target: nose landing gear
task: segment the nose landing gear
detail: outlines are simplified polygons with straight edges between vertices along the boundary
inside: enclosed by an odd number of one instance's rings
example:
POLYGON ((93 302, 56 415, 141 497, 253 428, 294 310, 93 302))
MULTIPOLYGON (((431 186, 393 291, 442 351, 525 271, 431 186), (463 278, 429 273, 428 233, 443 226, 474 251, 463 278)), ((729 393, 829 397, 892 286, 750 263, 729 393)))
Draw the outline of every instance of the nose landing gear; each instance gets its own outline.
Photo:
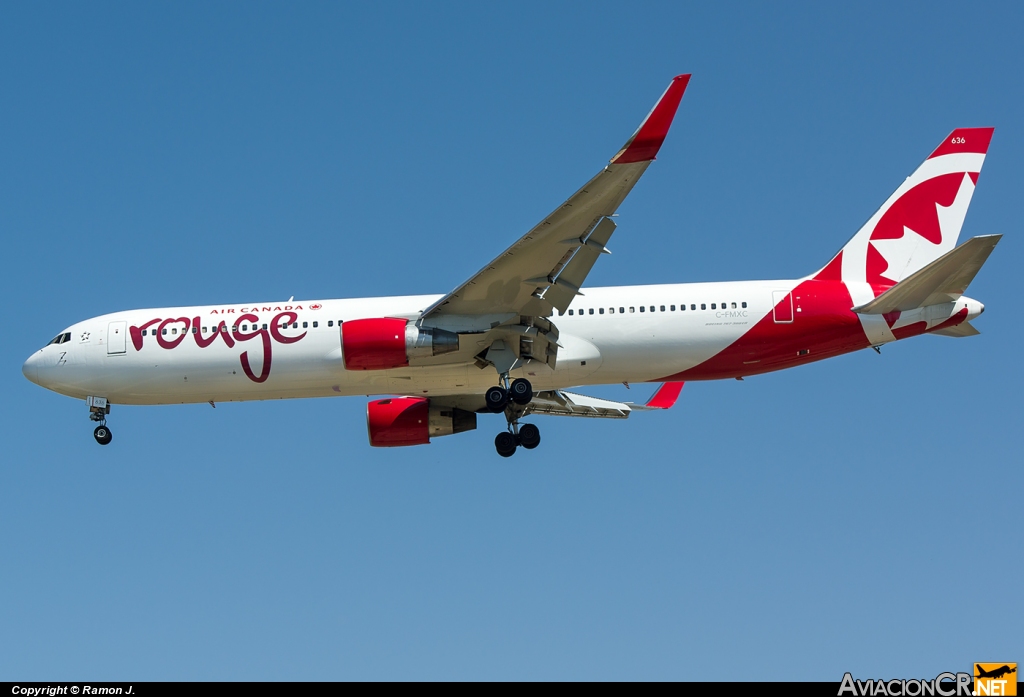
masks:
POLYGON ((90 420, 100 423, 94 430, 94 439, 101 445, 106 445, 110 443, 112 439, 112 434, 110 430, 106 425, 105 416, 110 413, 110 403, 104 398, 90 396, 86 399, 90 412, 90 420))

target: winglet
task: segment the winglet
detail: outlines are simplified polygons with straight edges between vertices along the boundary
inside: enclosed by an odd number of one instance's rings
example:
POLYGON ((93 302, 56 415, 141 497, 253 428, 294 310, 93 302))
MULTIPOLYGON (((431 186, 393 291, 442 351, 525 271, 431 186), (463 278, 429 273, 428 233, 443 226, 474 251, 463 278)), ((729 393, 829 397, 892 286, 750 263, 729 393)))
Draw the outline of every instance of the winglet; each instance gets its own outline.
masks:
POLYGON ((645 405, 647 408, 656 409, 670 409, 678 399, 685 382, 666 382, 660 387, 645 405))
POLYGON ((690 78, 690 73, 674 77, 667 89, 638 129, 611 161, 611 164, 626 164, 654 160, 666 137, 690 78))

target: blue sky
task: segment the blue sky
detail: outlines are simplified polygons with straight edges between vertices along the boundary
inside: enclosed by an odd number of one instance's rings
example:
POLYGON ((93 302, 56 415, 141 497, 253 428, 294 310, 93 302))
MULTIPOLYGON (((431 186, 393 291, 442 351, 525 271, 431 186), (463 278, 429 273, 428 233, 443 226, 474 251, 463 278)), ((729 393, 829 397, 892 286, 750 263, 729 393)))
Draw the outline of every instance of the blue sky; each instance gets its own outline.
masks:
MULTIPOLYGON (((3 418, 8 434, 0 475, 0 679, 231 679, 480 678, 721 679, 839 679, 847 669, 859 677, 929 677, 979 661, 1023 661, 1020 522, 1022 393, 1019 287, 1024 109, 1020 4, 589 4, 205 4, 5 5, 0 12, 0 221, 4 326, 14 329, 0 345, 3 418), (412 449, 370 449, 365 436, 364 398, 198 406, 113 408, 111 447, 96 446, 84 404, 32 386, 20 373, 23 359, 65 326, 90 316, 137 307, 449 291, 597 173, 638 124, 673 75, 694 74, 662 153, 621 209, 612 251, 591 274, 591 285, 796 277, 820 268, 949 131, 958 126, 997 127, 963 235, 1007 235, 969 291, 988 307, 974 339, 925 337, 743 382, 690 383, 674 410, 611 423, 539 418, 544 444, 507 462, 492 452, 500 417, 480 419, 480 430, 412 449)), ((652 387, 590 389, 595 394, 638 400, 652 387)))

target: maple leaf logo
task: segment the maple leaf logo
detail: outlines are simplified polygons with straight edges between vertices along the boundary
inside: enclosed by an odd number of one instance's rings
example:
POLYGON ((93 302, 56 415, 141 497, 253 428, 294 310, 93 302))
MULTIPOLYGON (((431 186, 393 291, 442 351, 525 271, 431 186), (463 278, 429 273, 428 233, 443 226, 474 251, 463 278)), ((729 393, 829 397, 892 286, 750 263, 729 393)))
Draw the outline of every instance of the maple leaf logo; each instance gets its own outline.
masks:
POLYGON ((923 182, 905 193, 883 214, 871 235, 867 264, 867 278, 870 283, 882 286, 892 286, 955 247, 974 189, 974 182, 968 173, 959 172, 939 176, 923 182))

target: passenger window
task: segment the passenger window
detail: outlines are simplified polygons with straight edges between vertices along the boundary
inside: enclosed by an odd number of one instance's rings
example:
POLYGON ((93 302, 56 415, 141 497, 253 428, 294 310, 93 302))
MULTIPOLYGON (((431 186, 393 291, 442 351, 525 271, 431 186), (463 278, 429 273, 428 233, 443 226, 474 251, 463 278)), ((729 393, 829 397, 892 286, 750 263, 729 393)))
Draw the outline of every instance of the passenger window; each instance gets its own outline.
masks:
POLYGON ((741 304, 742 308, 747 308, 747 302, 742 302, 741 304))
POLYGON ((592 315, 594 314, 594 310, 595 309, 591 308, 588 310, 588 314, 592 315))
POLYGON ((308 322, 304 321, 302 324, 303 328, 308 328, 308 322))
POLYGON ((716 309, 716 304, 714 303, 711 304, 711 309, 714 310, 716 309))
POLYGON ((165 328, 161 330, 161 334, 164 335, 168 334, 167 333, 167 329, 165 328))
POLYGON ((640 312, 645 312, 645 308, 644 306, 640 306, 640 312))
POLYGON ((685 304, 681 304, 680 307, 680 311, 684 311, 686 310, 686 306, 685 304))
POLYGON ((691 304, 690 307, 691 311, 695 311, 697 308, 696 309, 696 304, 691 304))
POLYGON ((248 331, 248 325, 243 324, 241 327, 242 331, 248 331))
POLYGON ((655 306, 650 306, 650 311, 653 312, 655 311, 655 306))
POLYGON ((233 332, 237 332, 238 331, 238 327, 237 325, 233 325, 231 328, 232 333, 233 332))
POLYGON ((328 321, 328 327, 333 327, 334 323, 334 321, 332 320, 330 321, 328 321))
MULTIPOLYGON (((666 310, 666 306, 662 305, 661 307, 660 305, 660 311, 665 312, 666 310)), ((674 310, 674 307, 673 308, 674 310)))
POLYGON ((600 308, 599 310, 599 314, 603 315, 605 312, 604 308, 600 308))
POLYGON ((737 304, 734 302, 731 303, 731 308, 734 309, 738 308, 737 307, 737 304))
POLYGON ((701 303, 700 307, 702 311, 703 310, 706 310, 707 308, 705 303, 701 303))
POLYGON ((268 326, 265 322, 262 326, 262 329, 265 330, 269 327, 268 326))
POLYGON ((631 306, 629 309, 630 314, 635 312, 635 308, 631 306))
POLYGON ((313 321, 313 327, 316 328, 318 327, 318 323, 317 321, 313 321))
POLYGON ((568 309, 568 314, 571 316, 573 316, 574 312, 571 308, 569 311, 568 309))
POLYGON ((295 329, 299 328, 298 327, 298 323, 296 322, 292 324, 292 328, 295 329))
POLYGON ((208 332, 208 328, 206 327, 202 327, 201 331, 203 332, 201 333, 206 333, 208 332))
POLYGON ((609 314, 615 314, 615 309, 616 308, 613 307, 609 308, 609 314))
POLYGON ((191 333, 193 334, 197 334, 198 332, 198 328, 196 327, 192 327, 191 329, 191 333))
POLYGON ((624 307, 620 307, 619 309, 619 313, 621 314, 625 313, 625 309, 624 307))
POLYGON ((674 305, 670 305, 670 311, 674 311, 676 310, 676 306, 674 305))

